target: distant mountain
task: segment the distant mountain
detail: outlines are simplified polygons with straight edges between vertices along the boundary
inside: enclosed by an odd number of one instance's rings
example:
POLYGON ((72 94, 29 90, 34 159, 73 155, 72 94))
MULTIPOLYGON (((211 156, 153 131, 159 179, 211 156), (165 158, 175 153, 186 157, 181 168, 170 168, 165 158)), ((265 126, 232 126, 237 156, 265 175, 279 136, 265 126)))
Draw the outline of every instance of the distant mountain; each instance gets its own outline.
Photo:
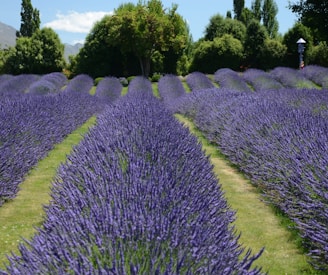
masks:
POLYGON ((64 50, 64 54, 65 60, 69 61, 68 60, 68 57, 71 55, 76 55, 83 46, 83 44, 79 43, 72 45, 68 44, 64 44, 65 48, 64 50))
POLYGON ((16 29, 10 26, 0 22, 0 49, 8 48, 11 46, 15 46, 16 40, 16 29))
MULTIPOLYGON (((8 48, 11 46, 15 46, 16 42, 16 29, 12 27, 1 22, 0 23, 0 49, 8 48)), ((65 48, 64 49, 64 56, 67 61, 68 61, 68 56, 72 55, 76 55, 83 46, 83 44, 79 43, 73 45, 68 44, 64 44, 65 48)))

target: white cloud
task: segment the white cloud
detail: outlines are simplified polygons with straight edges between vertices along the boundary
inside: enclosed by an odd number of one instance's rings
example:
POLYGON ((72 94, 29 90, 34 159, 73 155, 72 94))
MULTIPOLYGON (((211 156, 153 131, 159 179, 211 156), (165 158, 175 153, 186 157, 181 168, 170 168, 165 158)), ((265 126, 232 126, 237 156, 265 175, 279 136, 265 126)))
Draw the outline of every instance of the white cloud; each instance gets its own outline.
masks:
POLYGON ((56 16, 57 19, 53 21, 44 24, 44 27, 49 27, 55 30, 77 33, 89 33, 93 26, 95 22, 101 20, 104 16, 109 14, 113 14, 113 12, 105 12, 103 11, 79 13, 75 11, 71 11, 67 14, 57 13, 56 16))

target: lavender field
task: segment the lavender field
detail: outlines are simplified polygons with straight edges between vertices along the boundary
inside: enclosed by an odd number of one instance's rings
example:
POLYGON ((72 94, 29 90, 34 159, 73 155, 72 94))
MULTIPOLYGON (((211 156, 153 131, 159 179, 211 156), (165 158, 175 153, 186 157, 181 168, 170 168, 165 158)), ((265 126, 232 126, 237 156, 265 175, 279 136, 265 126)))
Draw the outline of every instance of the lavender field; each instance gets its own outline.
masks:
POLYGON ((191 119, 207 138, 261 190, 264 199, 287 215, 298 231, 314 267, 319 270, 328 270, 328 119, 328 69, 315 66, 307 66, 302 71, 279 67, 269 72, 251 69, 241 74, 227 69, 220 69, 211 77, 197 71, 184 78, 190 90, 186 92, 181 79, 174 75, 163 75, 158 82, 159 99, 153 95, 151 82, 141 77, 134 78, 129 84, 127 94, 122 96, 123 87, 117 78, 105 77, 98 83, 93 96, 89 92, 94 85, 93 79, 86 75, 77 76, 69 81, 63 74, 7 76, 0 76, 0 205, 14 199, 27 172, 59 142, 67 135, 92 116, 97 116, 97 123, 59 169, 53 185, 51 202, 46 208, 46 217, 43 225, 29 242, 20 246, 20 255, 9 255, 9 264, 0 274, 257 274, 264 274, 261 267, 257 267, 256 261, 263 251, 254 251, 240 245, 232 223, 236 218, 235 212, 230 209, 209 161, 196 138, 173 117, 176 112, 191 119))

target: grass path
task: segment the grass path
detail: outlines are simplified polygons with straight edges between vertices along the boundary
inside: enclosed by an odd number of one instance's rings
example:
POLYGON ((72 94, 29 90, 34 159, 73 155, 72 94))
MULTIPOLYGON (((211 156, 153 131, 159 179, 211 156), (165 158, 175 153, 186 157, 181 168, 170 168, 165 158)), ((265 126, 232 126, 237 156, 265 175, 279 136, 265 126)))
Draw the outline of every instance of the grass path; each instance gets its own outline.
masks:
POLYGON ((43 206, 49 203, 50 197, 50 190, 52 181, 60 164, 64 162, 72 147, 80 142, 83 136, 96 121, 96 117, 92 117, 84 124, 65 138, 62 143, 56 145, 43 160, 40 161, 35 168, 33 168, 24 181, 20 185, 20 190, 16 198, 7 202, 0 207, 0 268, 3 268, 7 260, 6 255, 11 252, 18 253, 18 244, 22 241, 22 237, 28 239, 32 237, 35 232, 33 228, 42 226, 44 214, 43 206))
POLYGON ((180 115, 175 115, 185 126, 189 128, 192 134, 196 135, 202 144, 206 154, 210 155, 210 159, 213 164, 215 173, 218 177, 228 203, 233 210, 237 211, 236 216, 235 226, 237 233, 241 233, 240 242, 245 248, 251 248, 254 253, 258 252, 264 246, 265 250, 261 256, 256 262, 256 265, 263 267, 263 270, 271 275, 280 275, 289 274, 293 275, 308 274, 317 274, 307 262, 307 258, 297 247, 291 233, 285 227, 281 225, 281 220, 268 205, 261 201, 260 194, 243 175, 230 165, 228 161, 220 154, 215 145, 211 145, 195 127, 191 121, 180 115))

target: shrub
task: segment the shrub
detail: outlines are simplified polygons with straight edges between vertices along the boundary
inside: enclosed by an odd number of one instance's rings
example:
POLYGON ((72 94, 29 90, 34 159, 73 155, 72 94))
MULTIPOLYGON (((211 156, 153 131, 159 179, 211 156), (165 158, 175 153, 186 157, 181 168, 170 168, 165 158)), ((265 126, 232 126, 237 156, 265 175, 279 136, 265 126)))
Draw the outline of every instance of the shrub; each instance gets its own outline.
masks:
POLYGON ((328 67, 328 46, 326 41, 323 41, 318 44, 318 45, 313 47, 311 51, 309 52, 308 61, 309 59, 309 64, 313 64, 321 66, 328 67))

